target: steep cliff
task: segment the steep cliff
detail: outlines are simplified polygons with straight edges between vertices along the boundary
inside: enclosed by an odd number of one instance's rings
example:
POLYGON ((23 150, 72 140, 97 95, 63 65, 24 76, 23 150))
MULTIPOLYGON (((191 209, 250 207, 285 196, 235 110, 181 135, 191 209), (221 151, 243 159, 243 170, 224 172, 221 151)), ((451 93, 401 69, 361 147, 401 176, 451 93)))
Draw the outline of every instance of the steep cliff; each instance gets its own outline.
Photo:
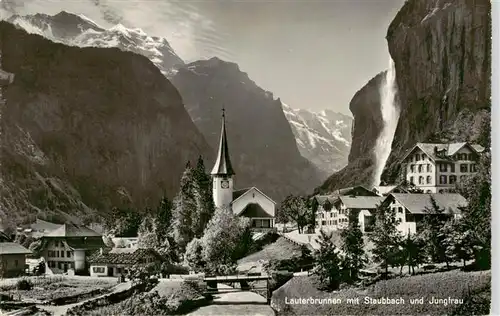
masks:
POLYGON ((2 110, 1 174, 0 193, 2 197, 0 205, 0 218, 4 221, 18 222, 37 215, 53 216, 78 221, 91 218, 96 214, 103 215, 113 206, 128 206, 139 209, 157 204, 163 193, 171 197, 177 190, 180 176, 188 159, 195 159, 201 154, 212 160, 212 151, 189 117, 178 91, 147 58, 114 48, 78 48, 52 42, 40 36, 28 34, 5 22, 0 22, 1 67, 15 76, 15 80, 2 92, 6 103, 2 110))
POLYGON ((268 92, 259 87, 243 72, 239 69, 237 64, 223 61, 217 58, 197 61, 180 68, 171 79, 182 95, 191 118, 213 148, 216 148, 219 140, 221 109, 223 105, 226 109, 226 117, 229 148, 236 174, 235 185, 240 188, 251 186, 256 186, 278 202, 287 195, 293 193, 305 193, 319 184, 318 170, 308 160, 301 156, 292 130, 283 112, 281 101, 268 92))
POLYGON ((352 132, 352 143, 348 159, 348 163, 346 167, 330 176, 316 192, 324 192, 354 185, 367 185, 372 182, 375 158, 373 149, 383 125, 380 103, 380 87, 384 80, 385 70, 373 78, 355 94, 350 103, 349 107, 354 117, 352 132))
MULTIPOLYGON (((382 181, 388 183, 396 182, 399 171, 399 160, 407 149, 420 141, 481 141, 482 137, 489 125, 491 104, 490 100, 491 92, 491 3, 487 0, 407 0, 388 28, 387 39, 390 53, 395 64, 398 89, 398 102, 401 112, 393 143, 393 149, 386 166, 382 181)), ((329 178, 316 192, 324 192, 354 184, 363 184, 367 171, 358 166, 370 166, 373 161, 367 158, 364 164, 357 164, 350 157, 349 164, 345 169, 329 178), (345 174, 351 172, 351 178, 345 174)), ((351 154, 358 155, 357 151, 370 152, 375 144, 372 140, 372 134, 365 134, 369 142, 353 139, 351 150, 351 154)), ((353 112, 355 118, 354 129, 358 125, 377 126, 373 131, 378 134, 380 129, 378 116, 361 118, 353 112)), ((372 91, 373 98, 367 99, 366 103, 380 108, 380 100, 376 99, 377 92, 372 91)))

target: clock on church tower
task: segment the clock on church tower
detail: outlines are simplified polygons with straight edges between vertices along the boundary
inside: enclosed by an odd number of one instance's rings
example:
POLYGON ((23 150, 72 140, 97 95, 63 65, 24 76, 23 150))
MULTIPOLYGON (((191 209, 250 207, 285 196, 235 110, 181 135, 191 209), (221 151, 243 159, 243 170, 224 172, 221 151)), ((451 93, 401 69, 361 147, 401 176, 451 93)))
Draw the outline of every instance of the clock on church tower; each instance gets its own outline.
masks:
POLYGON ((229 188, 229 181, 227 180, 222 180, 221 183, 221 188, 225 189, 229 188))

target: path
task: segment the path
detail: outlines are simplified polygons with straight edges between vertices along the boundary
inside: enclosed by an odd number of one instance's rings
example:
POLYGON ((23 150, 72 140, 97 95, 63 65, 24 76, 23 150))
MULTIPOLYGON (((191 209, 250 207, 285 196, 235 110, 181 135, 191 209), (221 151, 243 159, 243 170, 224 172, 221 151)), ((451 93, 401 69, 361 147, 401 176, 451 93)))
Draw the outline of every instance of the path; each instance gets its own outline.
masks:
MULTIPOLYGON (((241 316, 274 316, 275 314, 272 308, 268 305, 265 298, 253 292, 232 292, 230 293, 226 293, 214 294, 214 299, 211 305, 202 307, 186 315, 189 316, 232 316, 236 315, 241 316)), ((220 283, 217 288, 222 289, 232 289, 232 287, 220 283)))
POLYGON ((86 302, 102 298, 111 294, 119 292, 125 291, 131 288, 131 283, 129 280, 128 282, 117 284, 110 292, 94 297, 75 303, 64 305, 55 306, 53 305, 37 305, 38 309, 47 311, 51 313, 55 316, 60 316, 65 315, 68 309, 81 305, 86 302))

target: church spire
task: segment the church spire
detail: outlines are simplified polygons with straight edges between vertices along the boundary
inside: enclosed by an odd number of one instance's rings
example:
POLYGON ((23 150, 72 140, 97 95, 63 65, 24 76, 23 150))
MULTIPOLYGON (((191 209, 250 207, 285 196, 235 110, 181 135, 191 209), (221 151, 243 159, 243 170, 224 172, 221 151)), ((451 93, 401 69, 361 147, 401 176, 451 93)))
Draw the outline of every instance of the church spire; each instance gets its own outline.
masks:
POLYGON ((223 107, 222 112, 222 126, 220 140, 217 157, 215 164, 211 172, 211 175, 220 175, 231 176, 235 174, 231 163, 228 148, 226 132, 225 123, 225 110, 223 107))

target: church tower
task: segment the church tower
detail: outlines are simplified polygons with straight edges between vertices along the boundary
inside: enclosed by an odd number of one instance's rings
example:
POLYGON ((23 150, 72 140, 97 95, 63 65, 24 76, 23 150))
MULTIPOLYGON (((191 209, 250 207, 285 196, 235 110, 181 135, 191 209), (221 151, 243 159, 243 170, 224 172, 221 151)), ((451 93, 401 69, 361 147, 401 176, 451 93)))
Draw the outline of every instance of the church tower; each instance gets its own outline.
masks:
POLYGON ((233 195, 233 181, 234 171, 231 164, 228 148, 225 124, 225 111, 223 108, 222 113, 222 127, 218 152, 215 164, 211 172, 213 189, 213 197, 214 203, 216 208, 224 207, 228 207, 232 201, 233 195))

